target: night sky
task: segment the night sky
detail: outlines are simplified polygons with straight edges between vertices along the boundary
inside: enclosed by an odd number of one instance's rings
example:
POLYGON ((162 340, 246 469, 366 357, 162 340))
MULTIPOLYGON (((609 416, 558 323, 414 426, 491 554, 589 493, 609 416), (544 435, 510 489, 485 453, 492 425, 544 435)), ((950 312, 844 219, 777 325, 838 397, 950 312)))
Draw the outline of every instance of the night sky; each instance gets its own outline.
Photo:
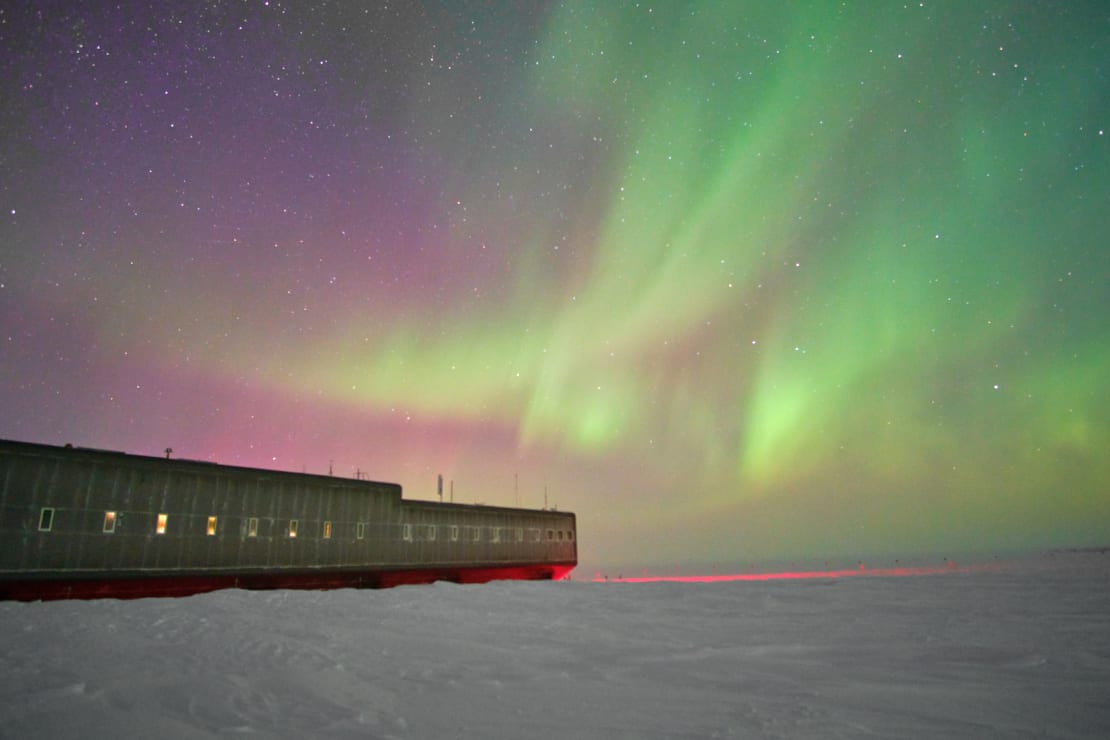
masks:
POLYGON ((221 462, 401 482, 408 498, 436 498, 436 474, 454 482, 454 500, 576 510, 582 566, 696 567, 790 559, 889 558, 921 553, 1107 544, 1110 539, 1110 7, 1104 2, 469 2, 251 2, 211 3, 4 3, 0 18, 0 437, 221 462))

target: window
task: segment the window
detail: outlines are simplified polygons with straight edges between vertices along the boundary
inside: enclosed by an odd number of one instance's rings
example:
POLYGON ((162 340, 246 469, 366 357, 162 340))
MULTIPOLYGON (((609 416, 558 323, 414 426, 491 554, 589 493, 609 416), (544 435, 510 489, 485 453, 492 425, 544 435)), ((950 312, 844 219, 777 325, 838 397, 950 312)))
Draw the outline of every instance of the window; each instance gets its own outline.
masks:
POLYGON ((356 539, 360 540, 364 539, 365 535, 365 528, 366 526, 364 522, 358 522, 356 526, 356 539))
POLYGON ((553 541, 554 539, 554 531, 550 529, 548 529, 546 533, 547 539, 549 541, 553 541))
POLYGON ((168 514, 164 513, 160 513, 157 515, 156 530, 156 534, 162 535, 166 533, 168 518, 168 514))
POLYGON ((294 519, 289 521, 288 538, 296 538, 299 524, 298 520, 294 519))
POLYGON ((207 536, 213 536, 216 534, 217 524, 217 516, 209 516, 207 519, 207 536))
POLYGON ((564 531, 560 530, 558 532, 558 540, 561 541, 564 539, 564 531))
POLYGON ((471 527, 471 539, 473 542, 477 542, 481 541, 481 527, 471 527))
POLYGON ((53 523, 55 508, 42 508, 40 512, 40 518, 38 527, 39 531, 51 531, 53 523))
POLYGON ((116 511, 106 511, 104 516, 102 532, 107 533, 114 533, 116 525, 116 511))
POLYGON ((456 525, 451 525, 449 532, 450 540, 454 542, 458 541, 459 531, 459 527, 456 525))
POLYGON ((491 542, 498 543, 501 539, 501 528, 491 527, 491 542))
POLYGON ((537 528, 532 528, 529 530, 530 536, 530 540, 533 542, 541 542, 541 530, 537 528))
POLYGON ((515 528, 515 542, 524 542, 524 535, 523 528, 515 528))
POLYGON ((258 536, 258 532, 259 520, 255 517, 251 517, 248 521, 248 529, 247 536, 252 538, 258 536))
POLYGON ((407 523, 403 525, 403 540, 411 542, 413 538, 412 533, 412 525, 407 523))
POLYGON ((323 539, 330 539, 332 532, 332 525, 330 521, 325 521, 323 528, 323 539))
POLYGON ((434 525, 428 525, 425 529, 425 538, 429 541, 435 541, 437 534, 437 527, 434 525))
POLYGON ((572 531, 568 531, 567 534, 567 538, 570 542, 574 540, 574 532, 572 531))

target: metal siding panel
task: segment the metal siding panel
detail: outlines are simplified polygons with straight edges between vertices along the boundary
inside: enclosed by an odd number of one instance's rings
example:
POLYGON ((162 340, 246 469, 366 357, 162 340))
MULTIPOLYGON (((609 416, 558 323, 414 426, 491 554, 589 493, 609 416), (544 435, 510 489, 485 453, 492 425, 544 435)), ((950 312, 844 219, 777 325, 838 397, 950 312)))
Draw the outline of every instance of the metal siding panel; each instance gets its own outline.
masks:
MULTIPOLYGON (((62 502, 64 507, 59 513, 64 514, 55 525, 54 532, 65 532, 67 536, 56 552, 62 568, 73 568, 79 559, 80 543, 76 533, 80 531, 83 516, 80 510, 83 503, 84 496, 73 470, 56 463, 52 468, 49 482, 51 497, 62 502)), ((50 538, 56 542, 62 538, 50 538)))
POLYGON ((324 538, 324 522, 331 520, 331 492, 321 487, 313 485, 311 498, 314 504, 314 513, 318 523, 317 529, 314 533, 312 559, 317 566, 333 566, 335 550, 332 546, 335 542, 334 521, 331 540, 324 538))
POLYGON ((0 571, 20 567, 21 551, 26 549, 28 514, 31 507, 18 505, 13 486, 17 471, 9 454, 0 451, 0 571))
POLYGON ((27 558, 31 551, 30 540, 38 538, 37 526, 40 507, 35 504, 33 493, 38 466, 20 466, 15 455, 3 451, 1 460, 4 468, 3 477, 3 509, 0 513, 0 569, 26 568, 27 558), (26 504, 22 500, 28 499, 27 492, 33 492, 26 504))

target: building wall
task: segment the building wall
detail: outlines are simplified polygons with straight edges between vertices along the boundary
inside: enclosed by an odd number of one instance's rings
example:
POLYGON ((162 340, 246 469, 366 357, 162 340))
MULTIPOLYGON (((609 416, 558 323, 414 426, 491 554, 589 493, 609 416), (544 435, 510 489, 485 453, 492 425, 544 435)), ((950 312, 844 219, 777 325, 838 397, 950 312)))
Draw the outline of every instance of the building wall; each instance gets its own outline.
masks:
POLYGON ((573 513, 402 501, 402 522, 410 526, 401 533, 407 562, 461 562, 484 563, 519 562, 575 562, 577 558, 575 517, 573 513))
POLYGON ((224 466, 205 463, 0 441, 0 575, 41 571, 185 572, 285 570, 374 567, 424 567, 429 565, 576 562, 574 514, 426 502, 402 502, 400 487, 394 484, 224 466), (48 531, 41 531, 44 508, 51 511, 48 531), (166 517, 164 531, 158 532, 159 515, 166 517))

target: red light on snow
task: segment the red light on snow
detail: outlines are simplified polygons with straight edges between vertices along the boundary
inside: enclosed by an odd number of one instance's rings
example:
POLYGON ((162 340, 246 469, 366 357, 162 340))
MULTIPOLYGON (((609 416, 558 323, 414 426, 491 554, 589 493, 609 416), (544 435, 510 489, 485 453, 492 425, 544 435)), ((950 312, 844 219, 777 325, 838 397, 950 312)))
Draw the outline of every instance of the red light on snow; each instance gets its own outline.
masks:
POLYGON ((902 577, 932 575, 956 572, 967 572, 969 568, 959 567, 949 561, 945 566, 933 567, 903 567, 868 569, 861 563, 857 569, 846 569, 815 571, 792 571, 765 573, 752 573, 705 575, 667 575, 606 578, 599 574, 594 578, 594 582, 638 583, 663 582, 708 583, 716 582, 745 581, 801 580, 810 579, 832 579, 852 577, 902 577))

